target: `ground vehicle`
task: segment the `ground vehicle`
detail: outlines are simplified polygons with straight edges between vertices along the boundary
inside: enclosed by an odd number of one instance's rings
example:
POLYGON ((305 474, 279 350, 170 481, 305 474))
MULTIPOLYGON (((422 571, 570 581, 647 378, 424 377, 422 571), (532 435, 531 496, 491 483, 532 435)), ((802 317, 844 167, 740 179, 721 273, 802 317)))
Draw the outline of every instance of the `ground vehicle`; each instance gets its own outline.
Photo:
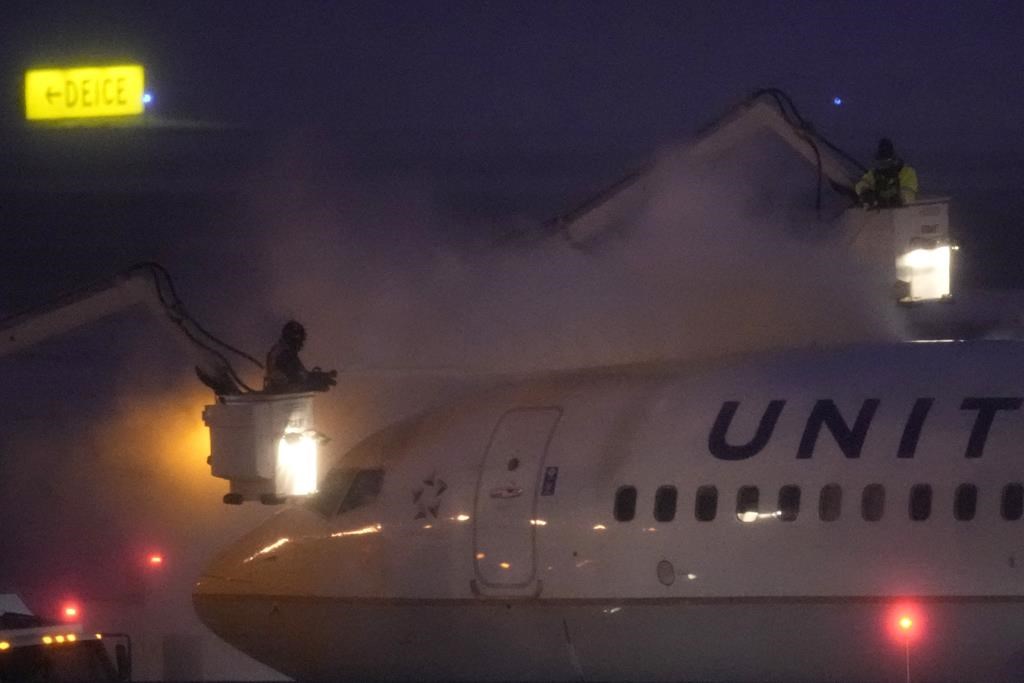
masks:
POLYGON ((0 683, 30 683, 36 681, 131 681, 131 640, 126 634, 85 633, 80 623, 61 623, 48 621, 32 613, 15 594, 0 595, 0 683), (112 662, 107 649, 112 642, 116 663, 112 662))

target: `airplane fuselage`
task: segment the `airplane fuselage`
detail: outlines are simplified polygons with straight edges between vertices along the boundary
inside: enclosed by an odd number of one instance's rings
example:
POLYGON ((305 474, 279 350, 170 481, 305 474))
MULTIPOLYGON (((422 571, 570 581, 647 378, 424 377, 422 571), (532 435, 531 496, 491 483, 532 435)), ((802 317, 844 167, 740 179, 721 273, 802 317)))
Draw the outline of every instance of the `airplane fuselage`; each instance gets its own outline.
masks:
POLYGON ((310 502, 285 510, 217 557, 197 584, 194 598, 199 615, 216 633, 261 661, 297 678, 783 680, 823 681, 903 680, 907 648, 919 680, 1018 680, 1024 669, 1024 465, 1024 345, 1006 342, 883 345, 767 354, 698 364, 599 369, 556 374, 505 387, 382 430, 349 452, 310 502), (906 613, 915 625, 904 634, 893 624, 906 613))

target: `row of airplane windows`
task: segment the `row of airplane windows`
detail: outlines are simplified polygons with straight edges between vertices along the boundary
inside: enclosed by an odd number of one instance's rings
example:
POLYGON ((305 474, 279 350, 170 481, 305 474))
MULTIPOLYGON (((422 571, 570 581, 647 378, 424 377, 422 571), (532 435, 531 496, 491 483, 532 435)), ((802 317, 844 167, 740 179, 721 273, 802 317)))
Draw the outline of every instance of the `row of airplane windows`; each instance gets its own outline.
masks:
MULTIPOLYGON (((800 513, 802 493, 798 485, 785 485, 780 488, 776 507, 769 512, 760 512, 760 489, 756 486, 743 486, 738 489, 736 500, 736 516, 742 521, 753 521, 761 518, 774 517, 786 522, 795 521, 800 513)), ((860 496, 860 515, 865 521, 874 522, 881 520, 885 513, 886 501, 886 488, 881 484, 871 484, 864 487, 860 496)), ((829 522, 839 520, 842 510, 843 490, 839 484, 829 484, 821 488, 818 498, 818 519, 829 522)), ((973 484, 965 483, 958 486, 954 494, 953 515, 957 521, 971 521, 976 515, 979 489, 973 484)), ((925 521, 932 515, 933 488, 927 484, 918 484, 911 487, 908 503, 908 515, 912 521, 925 521)), ((1024 514, 1024 483, 1009 483, 1002 489, 999 514, 1006 520, 1020 520, 1024 514)), ((718 516, 719 492, 715 486, 705 485, 697 489, 694 505, 694 516, 697 521, 710 522, 718 516)), ((675 486, 660 486, 655 493, 653 515, 657 522, 672 522, 677 516, 678 491, 675 486)), ((624 485, 617 490, 613 509, 615 520, 622 522, 632 521, 636 516, 637 492, 636 486, 624 485)))

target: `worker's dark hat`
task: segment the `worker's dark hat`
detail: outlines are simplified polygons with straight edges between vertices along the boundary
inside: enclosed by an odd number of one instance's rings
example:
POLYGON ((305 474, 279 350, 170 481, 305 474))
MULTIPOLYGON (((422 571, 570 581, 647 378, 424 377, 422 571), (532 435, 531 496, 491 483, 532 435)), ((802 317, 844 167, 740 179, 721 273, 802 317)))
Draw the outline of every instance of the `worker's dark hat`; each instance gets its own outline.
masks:
POLYGON ((875 158, 877 160, 881 160, 893 158, 895 154, 894 146, 891 140, 887 138, 882 138, 879 140, 875 158))
POLYGON ((299 322, 292 320, 286 323, 282 329, 282 337, 291 340, 305 340, 306 336, 306 332, 303 326, 299 322))

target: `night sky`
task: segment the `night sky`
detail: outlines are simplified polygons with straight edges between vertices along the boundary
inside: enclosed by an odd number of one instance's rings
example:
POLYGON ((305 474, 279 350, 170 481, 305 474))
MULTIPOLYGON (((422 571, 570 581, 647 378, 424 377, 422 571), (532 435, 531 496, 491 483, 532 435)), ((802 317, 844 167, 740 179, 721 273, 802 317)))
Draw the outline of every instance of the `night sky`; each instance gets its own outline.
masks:
MULTIPOLYGON (((202 3, 31 3, 7 3, 3 25, 3 74, 12 95, 23 67, 81 61, 131 59, 146 64, 161 114, 272 129, 317 121, 341 129, 413 129, 422 133, 453 130, 486 138, 501 131, 560 131, 563 146, 601 148, 600 139, 625 136, 652 144, 686 134, 758 86, 776 85, 789 91, 812 119, 844 141, 888 130, 908 152, 929 155, 940 149, 1003 151, 1024 110, 1019 39, 1024 10, 1019 3, 845 2, 600 3, 440 3, 224 2, 202 3), (836 94, 847 102, 839 111, 830 104, 836 94)), ((6 117, 18 114, 10 102, 6 117)))
MULTIPOLYGON (((212 177, 208 188, 253 172, 281 172, 282 149, 330 150, 327 167, 350 182, 400 176, 428 184, 452 211, 485 221, 513 215, 539 221, 565 211, 645 161, 663 145, 684 139, 761 86, 781 86, 822 133, 867 162, 879 135, 891 136, 902 154, 918 170, 924 192, 956 195, 955 229, 970 255, 967 275, 985 287, 1024 285, 1016 267, 1024 246, 1018 235, 1018 189, 1024 179, 1019 121, 1024 120, 1024 53, 1020 48, 1024 11, 1019 2, 869 2, 553 3, 221 2, 7 3, 0 26, 3 140, 8 152, 0 167, 6 191, 76 186, 69 178, 109 179, 117 190, 126 171, 154 178, 212 177), (91 140, 82 132, 55 137, 22 122, 22 73, 28 67, 130 61, 144 64, 153 98, 147 133, 91 140), (167 152, 194 148, 200 153, 167 152)), ((7 220, 22 221, 38 212, 8 199, 7 220)))

